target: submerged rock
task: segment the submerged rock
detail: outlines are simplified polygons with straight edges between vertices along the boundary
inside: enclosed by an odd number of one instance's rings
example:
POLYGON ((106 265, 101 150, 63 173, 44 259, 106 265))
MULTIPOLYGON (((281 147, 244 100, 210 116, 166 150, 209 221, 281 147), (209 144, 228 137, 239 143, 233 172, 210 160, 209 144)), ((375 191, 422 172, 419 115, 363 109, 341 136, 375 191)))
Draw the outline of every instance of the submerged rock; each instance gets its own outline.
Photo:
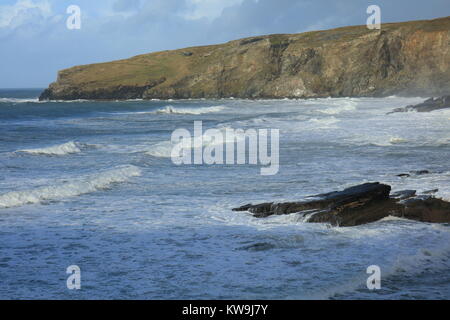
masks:
POLYGON ((418 170, 414 171, 410 171, 409 173, 402 173, 395 176, 399 177, 403 177, 402 178, 406 177, 410 177, 412 175, 416 175, 416 176, 429 174, 432 173, 428 170, 418 170))
POLYGON ((422 103, 415 105, 410 105, 405 107, 399 108, 394 109, 393 111, 389 113, 404 112, 414 111, 421 112, 430 112, 436 110, 444 109, 446 108, 450 108, 450 95, 446 95, 438 98, 431 98, 426 100, 422 103))
POLYGON ((432 196, 416 195, 416 190, 405 190, 396 192, 390 195, 391 187, 387 184, 373 183, 368 183, 348 188, 344 190, 312 196, 313 200, 296 202, 276 203, 265 203, 254 205, 248 204, 232 210, 235 211, 248 211, 258 218, 262 218, 274 215, 279 215, 295 213, 303 214, 305 221, 312 223, 327 223, 337 226, 354 226, 374 222, 390 215, 426 222, 450 222, 450 203, 432 196))

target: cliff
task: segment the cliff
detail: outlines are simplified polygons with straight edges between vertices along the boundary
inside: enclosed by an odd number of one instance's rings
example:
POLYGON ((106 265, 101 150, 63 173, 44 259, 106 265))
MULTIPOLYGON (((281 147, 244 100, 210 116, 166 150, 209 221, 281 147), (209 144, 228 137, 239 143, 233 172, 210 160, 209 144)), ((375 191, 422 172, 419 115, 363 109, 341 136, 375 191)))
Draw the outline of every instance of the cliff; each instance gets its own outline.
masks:
POLYGON ((364 25, 298 34, 280 34, 246 38, 222 44, 151 53, 117 61, 73 67, 59 72, 57 81, 42 93, 40 100, 109 99, 142 99, 221 98, 229 97, 244 98, 303 98, 318 97, 412 95, 430 96, 447 94, 450 90, 450 16, 434 20, 384 24, 381 30, 368 30, 364 25))

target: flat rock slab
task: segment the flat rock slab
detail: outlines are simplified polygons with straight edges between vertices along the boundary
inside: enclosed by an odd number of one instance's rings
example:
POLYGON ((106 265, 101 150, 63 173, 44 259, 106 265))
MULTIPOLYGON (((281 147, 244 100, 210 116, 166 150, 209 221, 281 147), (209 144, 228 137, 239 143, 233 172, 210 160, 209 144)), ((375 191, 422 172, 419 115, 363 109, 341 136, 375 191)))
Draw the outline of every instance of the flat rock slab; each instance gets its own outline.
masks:
POLYGON ((404 112, 414 111, 421 112, 431 112, 431 111, 443 109, 450 108, 450 95, 440 97, 436 98, 431 98, 427 100, 426 100, 422 103, 415 105, 410 105, 405 107, 399 108, 394 109, 393 111, 389 113, 404 112))
POLYGON ((233 211, 248 211, 258 218, 262 218, 270 216, 297 213, 303 214, 305 221, 312 223, 328 223, 335 226, 354 226, 377 221, 390 215, 426 222, 450 222, 450 203, 428 195, 416 195, 416 190, 406 190, 397 192, 390 195, 391 186, 376 182, 362 184, 348 188, 342 191, 338 191, 312 196, 312 200, 293 202, 279 203, 269 202, 255 205, 249 204, 233 209, 233 211))

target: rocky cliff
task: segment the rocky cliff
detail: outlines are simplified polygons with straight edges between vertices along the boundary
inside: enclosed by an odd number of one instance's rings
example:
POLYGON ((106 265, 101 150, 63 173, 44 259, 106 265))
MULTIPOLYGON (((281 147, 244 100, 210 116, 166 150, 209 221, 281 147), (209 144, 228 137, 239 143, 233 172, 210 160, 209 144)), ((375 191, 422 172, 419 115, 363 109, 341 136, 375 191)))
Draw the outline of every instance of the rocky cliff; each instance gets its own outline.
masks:
POLYGON ((431 96, 447 94, 450 90, 450 17, 433 20, 383 24, 381 30, 368 30, 365 25, 297 34, 281 34, 255 37, 232 41, 224 44, 198 47, 146 54, 123 60, 75 67, 60 71, 56 82, 51 84, 41 95, 40 100, 109 99, 222 98, 226 97, 247 98, 300 98, 319 97, 413 95, 431 96))

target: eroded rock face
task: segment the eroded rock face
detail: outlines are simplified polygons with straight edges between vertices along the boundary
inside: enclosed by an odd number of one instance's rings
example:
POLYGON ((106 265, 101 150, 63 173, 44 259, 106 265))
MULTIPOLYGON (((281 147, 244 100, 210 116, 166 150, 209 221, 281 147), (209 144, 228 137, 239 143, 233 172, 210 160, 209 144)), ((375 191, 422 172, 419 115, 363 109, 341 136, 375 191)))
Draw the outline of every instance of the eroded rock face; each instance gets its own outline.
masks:
POLYGON ((312 196, 313 200, 308 201, 281 203, 266 203, 255 205, 248 204, 238 208, 233 209, 233 211, 247 211, 260 219, 272 215, 279 215, 295 213, 302 213, 308 223, 328 223, 332 225, 341 227, 361 225, 379 220, 390 215, 426 222, 450 222, 450 203, 430 196, 416 195, 416 190, 403 190, 390 195, 391 187, 377 182, 359 185, 340 191, 312 196))
POLYGON ((440 19, 383 25, 381 31, 367 29, 365 25, 299 34, 283 34, 253 37, 229 42, 224 44, 152 53, 112 62, 73 67, 59 72, 57 80, 42 94, 41 99, 59 100, 80 99, 120 99, 141 98, 145 99, 212 98, 299 98, 324 97, 411 95, 441 96, 448 93, 450 86, 450 17, 440 19))
MULTIPOLYGON (((404 112, 414 111, 421 112, 429 112, 442 109, 450 108, 450 95, 440 97, 436 98, 431 98, 426 100, 422 103, 415 105, 411 105, 404 107, 395 109, 391 112, 389 113, 404 112)), ((448 90, 450 91, 450 87, 448 90)))

